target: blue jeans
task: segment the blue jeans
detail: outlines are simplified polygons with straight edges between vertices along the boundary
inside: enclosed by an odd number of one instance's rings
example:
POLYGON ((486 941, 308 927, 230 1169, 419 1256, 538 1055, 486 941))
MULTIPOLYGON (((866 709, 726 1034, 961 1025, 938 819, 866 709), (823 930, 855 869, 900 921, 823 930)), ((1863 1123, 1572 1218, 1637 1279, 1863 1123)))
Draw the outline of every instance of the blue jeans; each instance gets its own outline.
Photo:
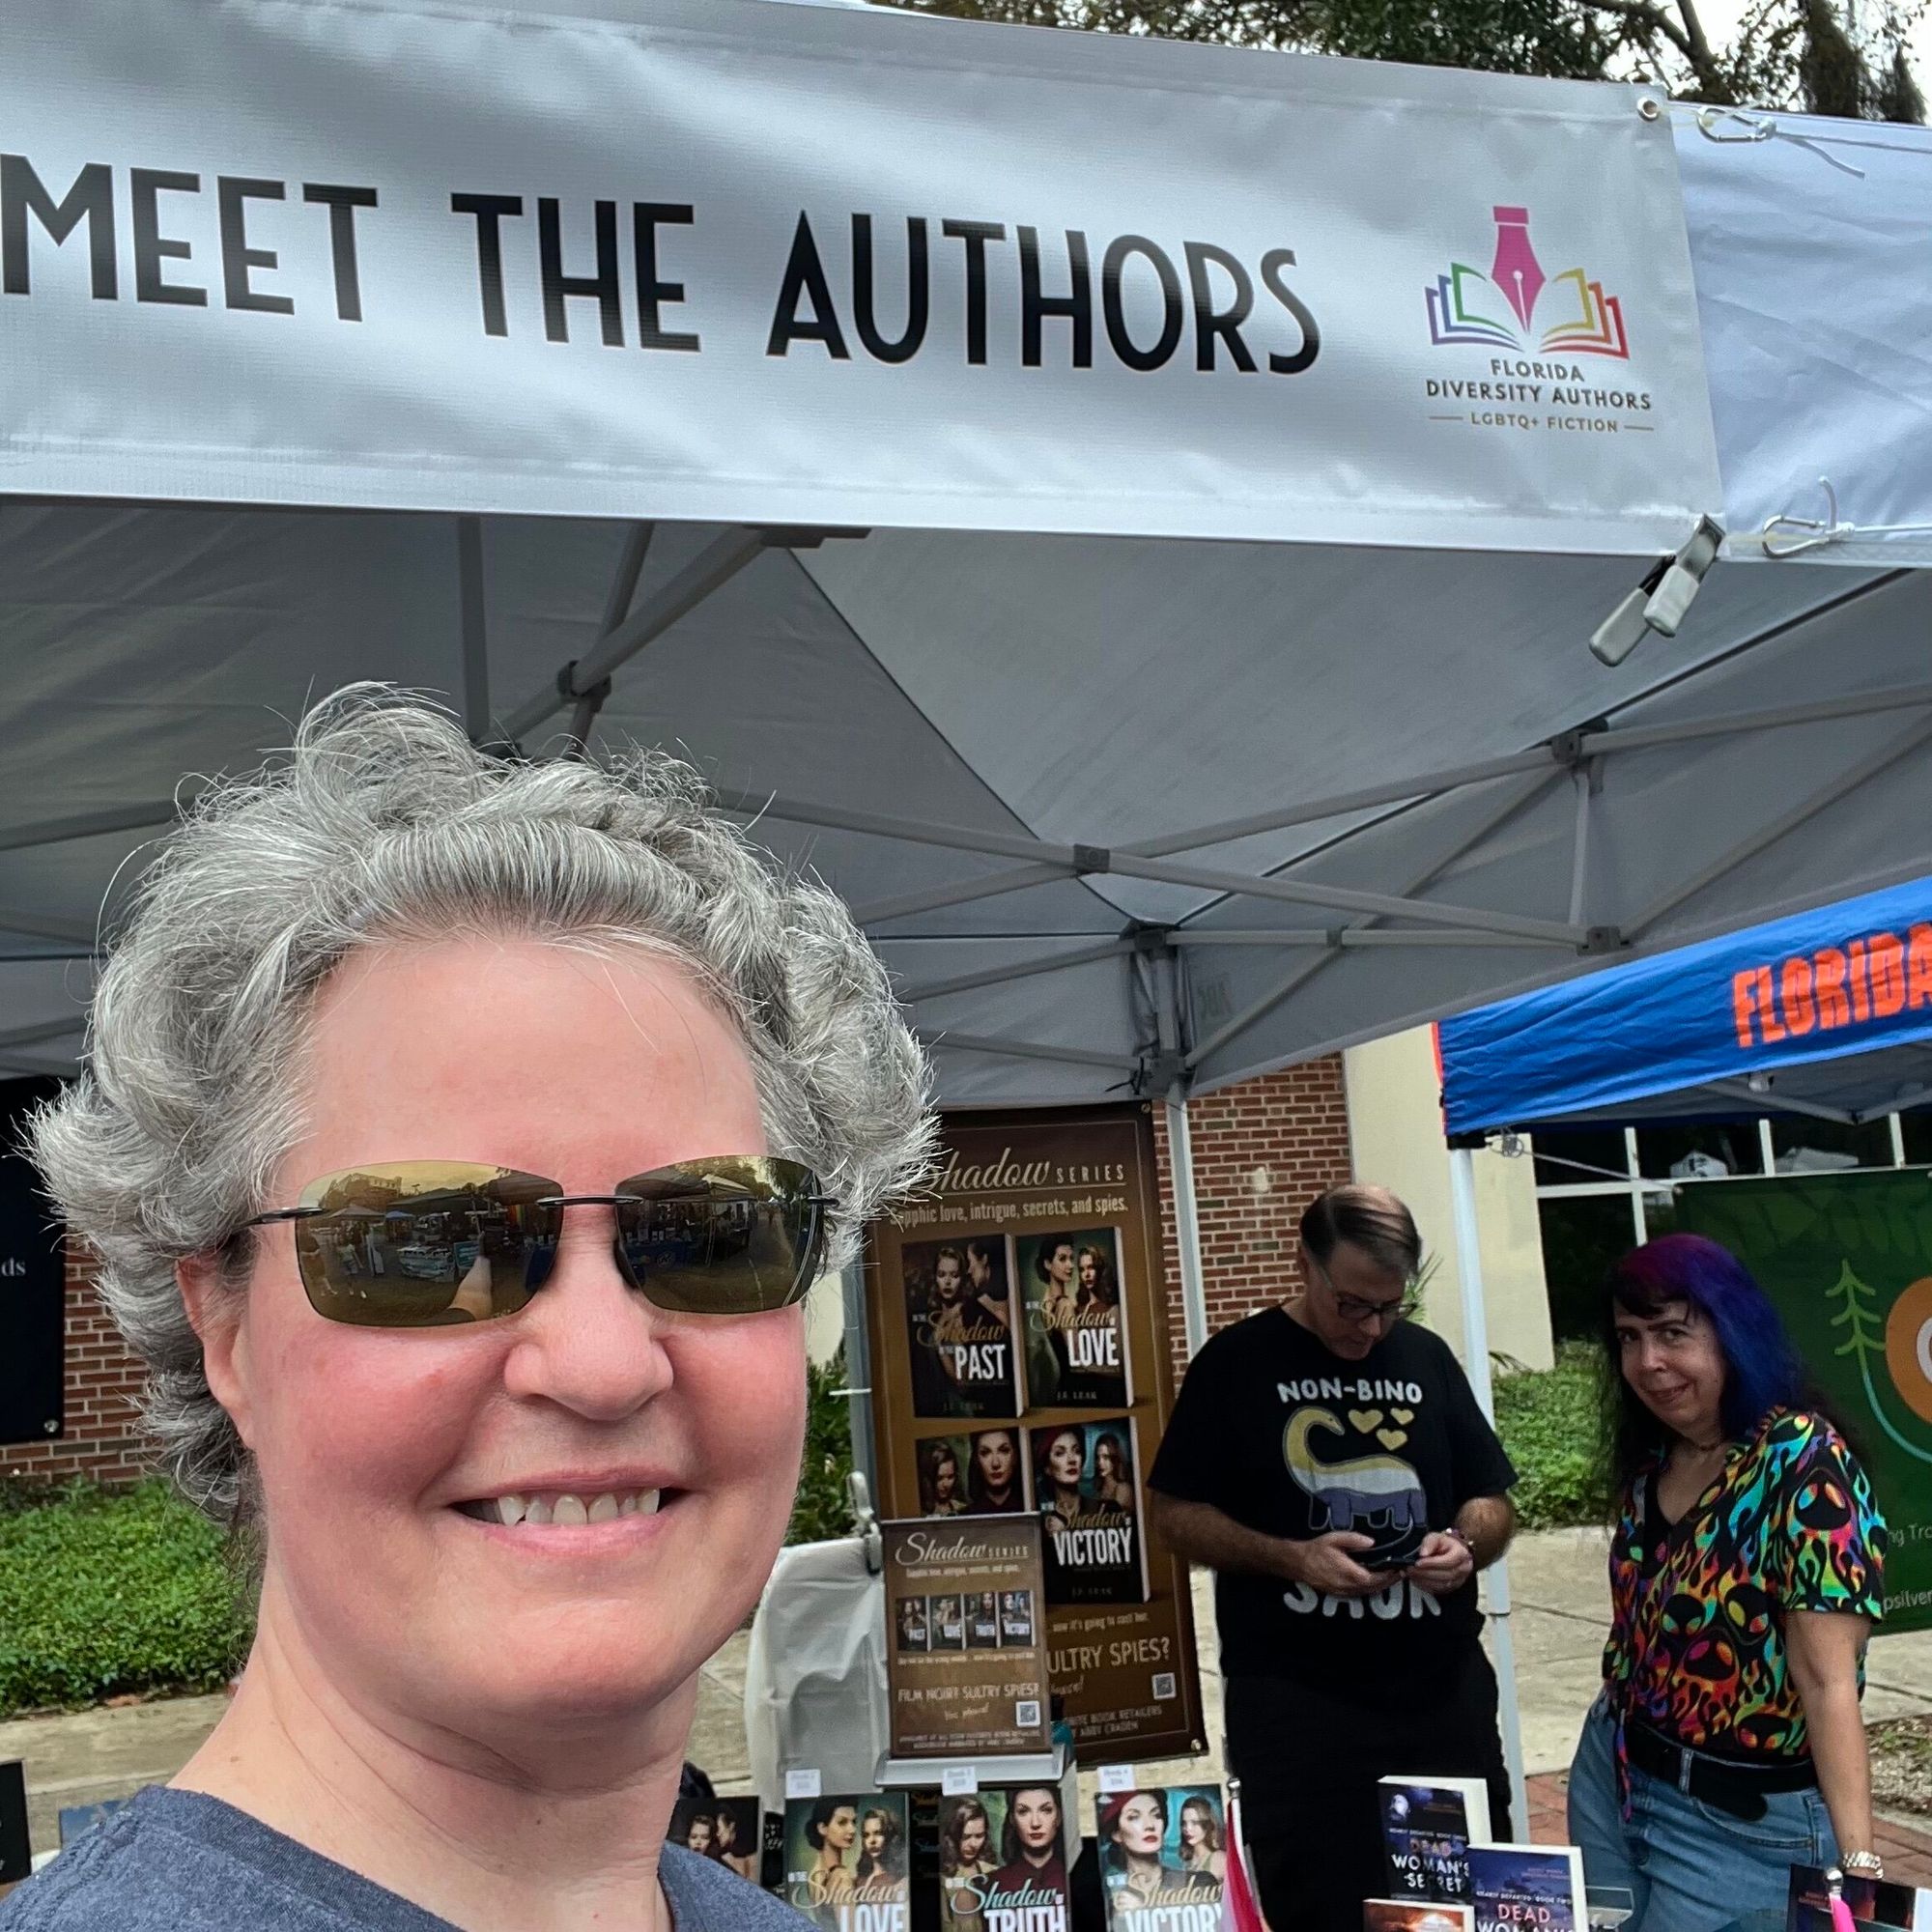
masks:
POLYGON ((1625 1932, 1718 1932, 1730 1926, 1776 1932, 1785 1924, 1790 1867, 1795 1864, 1829 1865, 1836 1861, 1836 1841, 1823 1799, 1815 1789, 1767 1795, 1764 1817, 1743 1821, 1633 1767, 1630 1772, 1632 1811, 1627 1821, 1620 1810, 1614 1754, 1614 1720, 1601 1696, 1590 1713, 1569 1776, 1568 1813, 1570 1838, 1581 1849, 1587 1885, 1623 1888, 1633 1892, 1636 1907, 1625 1932))

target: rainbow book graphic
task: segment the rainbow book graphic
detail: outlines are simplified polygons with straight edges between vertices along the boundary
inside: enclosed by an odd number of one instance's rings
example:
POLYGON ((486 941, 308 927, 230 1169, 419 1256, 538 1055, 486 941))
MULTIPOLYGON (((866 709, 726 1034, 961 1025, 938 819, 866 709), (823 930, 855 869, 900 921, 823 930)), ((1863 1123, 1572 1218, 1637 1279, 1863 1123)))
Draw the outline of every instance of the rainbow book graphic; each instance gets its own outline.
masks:
POLYGON ((1621 303, 1577 267, 1548 277, 1538 260, 1528 235, 1528 209, 1497 205, 1492 211, 1497 229, 1496 251, 1489 273, 1458 261, 1425 292, 1433 343, 1489 346, 1534 354, 1592 355, 1627 360, 1630 353, 1621 303))

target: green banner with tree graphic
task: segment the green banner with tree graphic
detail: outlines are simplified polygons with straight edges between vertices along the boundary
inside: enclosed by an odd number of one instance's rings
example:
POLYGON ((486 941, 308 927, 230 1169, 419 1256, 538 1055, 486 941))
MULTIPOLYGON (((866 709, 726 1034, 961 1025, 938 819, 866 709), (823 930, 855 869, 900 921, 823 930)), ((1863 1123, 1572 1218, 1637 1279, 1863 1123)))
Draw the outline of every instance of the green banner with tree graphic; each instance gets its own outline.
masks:
POLYGON ((1920 1170, 1687 1184, 1676 1191, 1676 1226, 1717 1239, 1742 1258, 1778 1307, 1817 1384, 1855 1435, 1891 1533, 1886 1578, 1886 1630, 1932 1628, 1932 1174, 1920 1170))

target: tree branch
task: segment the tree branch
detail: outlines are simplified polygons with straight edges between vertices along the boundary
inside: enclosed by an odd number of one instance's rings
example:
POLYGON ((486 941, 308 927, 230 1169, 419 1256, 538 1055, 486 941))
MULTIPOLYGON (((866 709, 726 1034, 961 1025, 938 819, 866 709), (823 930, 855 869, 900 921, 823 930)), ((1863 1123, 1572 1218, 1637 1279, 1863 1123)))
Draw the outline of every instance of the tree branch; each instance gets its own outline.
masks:
POLYGON ((1690 58, 1700 71, 1714 66, 1710 45, 1701 23, 1694 0, 1677 0, 1678 9, 1684 23, 1690 50, 1690 58))
MULTIPOLYGON (((1624 18, 1663 36, 1696 68, 1697 53, 1687 34, 1662 9, 1646 0, 1590 0, 1593 9, 1624 18)), ((1709 53, 1705 47, 1705 60, 1708 65, 1709 53)))

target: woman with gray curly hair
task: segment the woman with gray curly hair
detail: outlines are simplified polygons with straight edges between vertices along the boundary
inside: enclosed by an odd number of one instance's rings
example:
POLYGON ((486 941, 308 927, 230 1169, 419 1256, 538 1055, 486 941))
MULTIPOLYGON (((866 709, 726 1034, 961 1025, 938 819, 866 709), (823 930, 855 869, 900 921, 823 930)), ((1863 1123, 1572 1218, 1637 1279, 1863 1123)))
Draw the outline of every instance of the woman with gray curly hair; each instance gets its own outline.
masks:
POLYGON ((803 1293, 927 1163, 926 1070, 873 954, 831 894, 777 875, 672 761, 508 763, 473 750, 448 717, 381 687, 355 687, 311 713, 285 766, 206 792, 149 871, 97 993, 88 1071, 35 1122, 36 1152, 71 1227, 100 1255, 102 1293, 151 1372, 146 1417, 183 1491, 253 1539, 262 1571, 257 1637, 228 1714, 171 1787, 151 1789, 0 1907, 8 1932, 289 1925, 379 1931, 781 1927, 797 1918, 716 1863, 664 1843, 702 1666, 753 1608, 787 1523, 804 1430, 803 1293))

